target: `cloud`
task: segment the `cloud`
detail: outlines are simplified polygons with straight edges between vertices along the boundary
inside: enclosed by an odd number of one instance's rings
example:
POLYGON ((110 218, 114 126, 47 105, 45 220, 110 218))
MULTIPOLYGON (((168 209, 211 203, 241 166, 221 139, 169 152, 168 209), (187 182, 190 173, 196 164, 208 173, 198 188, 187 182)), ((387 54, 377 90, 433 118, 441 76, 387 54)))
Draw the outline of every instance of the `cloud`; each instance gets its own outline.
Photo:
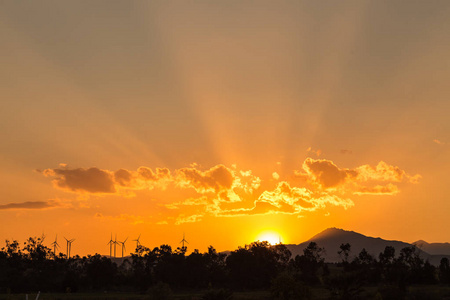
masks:
POLYGON ((39 210, 55 208, 61 207, 61 203, 59 201, 53 200, 49 200, 47 201, 31 201, 16 203, 12 203, 1 205, 0 206, 0 210, 19 210, 28 209, 39 210))
POLYGON ((412 176, 408 174, 403 170, 398 167, 390 165, 382 161, 381 161, 374 167, 368 165, 364 165, 356 168, 358 175, 358 181, 366 181, 373 180, 386 182, 387 181, 397 182, 401 182, 405 180, 416 184, 421 177, 422 176, 418 175, 412 176))
POLYGON ((433 142, 439 145, 444 145, 448 144, 448 143, 440 141, 441 140, 435 139, 434 138, 433 142))
POLYGON ((400 192, 397 186, 392 184, 388 184, 384 186, 382 186, 378 185, 374 187, 366 187, 362 186, 358 188, 358 190, 354 192, 354 194, 359 195, 367 194, 378 195, 394 195, 400 192))
POLYGON ((392 183, 408 182, 413 183, 417 183, 421 177, 418 173, 414 177, 398 167, 390 165, 382 161, 375 166, 363 165, 354 169, 350 169, 340 168, 331 161, 323 159, 317 160, 311 158, 307 158, 302 165, 302 170, 294 171, 297 176, 305 179, 311 184, 321 189, 340 189, 349 192, 353 191, 356 194, 370 193, 389 194, 395 194, 399 191, 392 183), (379 185, 372 187, 362 186, 362 183, 375 182, 386 182, 390 184, 384 187, 379 185))
POLYGON ((316 160, 311 158, 307 158, 303 164, 303 172, 297 172, 298 175, 306 177, 310 182, 314 183, 323 188, 331 188, 335 187, 344 183, 348 180, 357 176, 357 172, 353 170, 345 169, 339 169, 332 161, 321 159, 323 160, 316 160))
POLYGON ((141 190, 153 191, 157 197, 151 199, 159 212, 162 208, 165 212, 150 216, 152 220, 138 216, 123 214, 115 216, 105 216, 97 214, 97 218, 131 222, 135 224, 151 222, 158 225, 164 222, 179 224, 202 221, 206 216, 219 217, 229 217, 249 215, 284 214, 303 216, 308 213, 334 206, 346 209, 356 205, 350 197, 364 195, 395 195, 400 192, 397 183, 417 183, 421 175, 411 175, 400 168, 381 161, 374 166, 364 165, 352 169, 339 167, 332 160, 305 158, 301 170, 293 170, 295 177, 281 181, 278 172, 270 172, 271 176, 264 182, 250 170, 239 170, 236 165, 230 167, 220 164, 202 170, 198 164, 192 164, 188 167, 171 170, 164 168, 153 169, 142 166, 135 171, 124 169, 112 171, 95 168, 85 168, 69 169, 66 164, 54 169, 48 169, 41 172, 46 176, 51 178, 55 187, 86 197, 90 194, 103 195, 111 194, 128 197, 135 196, 135 192, 141 190), (300 183, 296 178, 303 179, 300 183))
POLYGON ((56 187, 74 192, 103 193, 112 193, 116 192, 114 181, 114 177, 112 172, 93 167, 86 169, 82 168, 72 169, 61 168, 57 169, 47 169, 43 171, 44 176, 49 177, 53 177, 53 183, 56 187))
POLYGON ((271 191, 264 191, 254 203, 253 207, 249 208, 242 208, 222 211, 218 216, 237 216, 261 214, 286 214, 297 215, 306 212, 312 212, 324 208, 329 204, 342 207, 346 209, 354 205, 353 201, 350 199, 346 199, 324 192, 315 192, 305 188, 295 187, 290 186, 288 182, 283 181, 278 183, 277 187, 271 191))
POLYGON ((305 150, 309 153, 310 153, 314 154, 319 157, 322 153, 322 150, 319 149, 315 150, 311 148, 313 147, 310 147, 305 150))
POLYGON ((136 225, 145 223, 145 217, 127 214, 113 215, 104 215, 101 213, 97 213, 93 216, 96 218, 103 220, 104 220, 125 221, 133 225, 136 225))
POLYGON ((154 171, 147 167, 140 167, 135 171, 131 171, 124 169, 120 169, 114 172, 114 178, 115 184, 119 186, 119 189, 130 189, 135 190, 152 189, 158 187, 164 189, 173 180, 171 174, 170 170, 166 168, 158 168, 154 171))
POLYGON ((218 165, 206 171, 201 171, 195 168, 182 168, 177 171, 177 182, 179 186, 186 188, 191 188, 195 189, 198 193, 213 192, 218 192, 229 189, 232 187, 235 177, 232 170, 228 168, 223 165, 218 165))
POLYGON ((352 150, 345 149, 341 149, 340 152, 342 154, 352 154, 352 150))
POLYGON ((203 215, 198 214, 200 215, 193 215, 187 216, 181 215, 176 219, 175 224, 175 225, 179 225, 185 223, 191 223, 201 221, 203 216, 203 215))
POLYGON ((95 167, 70 169, 64 164, 60 164, 60 168, 52 169, 47 169, 42 172, 44 176, 53 178, 52 182, 57 188, 72 192, 94 194, 114 194, 116 193, 127 194, 126 190, 135 190, 152 189, 157 186, 164 189, 172 179, 170 170, 166 168, 158 168, 154 171, 146 167, 141 167, 136 171, 131 171, 124 169, 120 169, 114 172, 107 170, 103 170, 95 167))

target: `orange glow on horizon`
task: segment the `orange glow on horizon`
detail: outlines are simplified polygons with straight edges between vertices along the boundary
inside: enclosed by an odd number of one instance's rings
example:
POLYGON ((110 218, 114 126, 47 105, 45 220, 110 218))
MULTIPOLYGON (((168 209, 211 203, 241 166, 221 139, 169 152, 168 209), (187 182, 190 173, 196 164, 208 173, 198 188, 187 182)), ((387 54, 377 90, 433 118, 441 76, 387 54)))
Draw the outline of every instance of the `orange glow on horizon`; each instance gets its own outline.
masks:
POLYGON ((255 241, 259 241, 261 242, 265 241, 269 242, 270 245, 275 245, 283 242, 282 236, 277 232, 275 231, 264 231, 260 233, 255 240, 255 241))

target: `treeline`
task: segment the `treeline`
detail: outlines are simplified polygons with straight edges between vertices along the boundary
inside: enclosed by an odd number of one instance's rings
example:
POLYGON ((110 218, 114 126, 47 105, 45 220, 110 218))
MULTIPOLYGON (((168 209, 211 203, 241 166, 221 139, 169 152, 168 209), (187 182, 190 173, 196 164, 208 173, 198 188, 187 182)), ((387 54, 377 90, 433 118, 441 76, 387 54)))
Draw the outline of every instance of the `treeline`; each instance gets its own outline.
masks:
POLYGON ((272 246, 265 242, 255 242, 238 249, 228 254, 218 253, 211 245, 204 254, 196 250, 188 255, 185 248, 172 249, 169 245, 162 245, 153 249, 138 245, 135 252, 119 266, 107 257, 98 254, 81 257, 77 256, 68 258, 62 253, 55 256, 51 249, 42 244, 41 238, 29 238, 21 247, 17 241, 6 241, 6 247, 2 248, 0 254, 0 293, 59 292, 96 292, 101 291, 146 292, 155 287, 170 290, 199 290, 211 288, 235 290, 270 289, 275 299, 307 299, 311 294, 310 287, 318 286, 328 288, 331 296, 340 299, 358 299, 363 291, 362 287, 370 285, 380 287, 380 293, 395 293, 394 298, 401 299, 405 295, 407 286, 419 284, 450 284, 450 267, 448 259, 443 258, 438 268, 423 260, 415 247, 403 248, 397 255, 394 248, 389 246, 376 258, 363 249, 358 255, 352 255, 350 244, 342 244, 339 251, 342 261, 338 264, 329 264, 324 262, 324 249, 313 242, 299 255, 292 257, 286 246, 281 244, 272 246))

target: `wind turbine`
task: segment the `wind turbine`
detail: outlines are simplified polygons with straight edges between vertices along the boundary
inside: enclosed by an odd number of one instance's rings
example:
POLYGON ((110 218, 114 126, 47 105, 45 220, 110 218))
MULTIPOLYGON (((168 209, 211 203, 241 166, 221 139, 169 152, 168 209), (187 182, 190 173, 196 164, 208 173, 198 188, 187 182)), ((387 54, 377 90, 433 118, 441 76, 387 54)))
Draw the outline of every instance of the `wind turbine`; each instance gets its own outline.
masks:
POLYGON ((60 247, 57 241, 57 236, 56 234, 55 241, 52 243, 51 244, 54 248, 54 255, 56 258, 56 249, 60 248, 60 247))
POLYGON ((69 242, 69 258, 70 256, 71 248, 72 244, 75 240, 76 239, 71 239, 69 242))
POLYGON ((115 240, 113 241, 114 245, 114 256, 116 259, 116 245, 120 244, 117 242, 117 234, 115 234, 115 240))
POLYGON ((108 241, 107 245, 110 245, 110 259, 112 256, 112 246, 114 243, 114 241, 112 239, 112 232, 111 234, 111 238, 109 242, 108 241))
POLYGON ((136 241, 136 247, 137 249, 139 245, 141 245, 140 241, 139 241, 141 234, 139 234, 138 238, 134 240, 131 241, 136 241))
POLYGON ((67 251, 66 249, 67 253, 67 258, 70 258, 70 254, 71 248, 72 243, 76 240, 74 239, 68 240, 68 239, 64 237, 65 241, 66 239, 67 245, 66 243, 67 251))
POLYGON ((185 243, 189 244, 187 240, 185 240, 185 233, 183 233, 183 239, 179 242, 182 243, 182 248, 185 248, 185 243))
POLYGON ((125 244, 128 238, 128 237, 122 242, 117 242, 121 244, 122 244, 122 259, 124 256, 124 251, 126 251, 125 244))

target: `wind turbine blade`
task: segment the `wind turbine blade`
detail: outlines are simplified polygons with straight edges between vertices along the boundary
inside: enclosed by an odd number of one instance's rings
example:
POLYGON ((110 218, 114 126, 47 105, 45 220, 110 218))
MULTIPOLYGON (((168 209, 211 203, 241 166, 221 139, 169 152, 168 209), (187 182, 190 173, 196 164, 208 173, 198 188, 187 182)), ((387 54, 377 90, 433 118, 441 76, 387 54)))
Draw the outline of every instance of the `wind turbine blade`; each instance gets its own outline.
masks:
POLYGON ((124 243, 127 241, 128 237, 124 240, 123 244, 124 243))

